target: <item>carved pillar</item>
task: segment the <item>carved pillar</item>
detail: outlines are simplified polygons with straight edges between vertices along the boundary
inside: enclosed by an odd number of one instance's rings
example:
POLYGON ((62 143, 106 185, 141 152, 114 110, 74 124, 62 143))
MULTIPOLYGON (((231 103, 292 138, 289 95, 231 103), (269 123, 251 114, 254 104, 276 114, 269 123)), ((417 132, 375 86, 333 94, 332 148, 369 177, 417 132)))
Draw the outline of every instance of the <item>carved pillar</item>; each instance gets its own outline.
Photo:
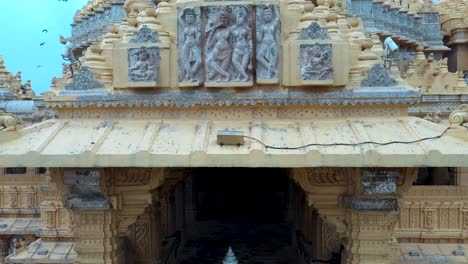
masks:
POLYGON ((353 264, 388 264, 396 263, 397 249, 396 239, 394 239, 394 227, 398 219, 397 208, 397 198, 409 190, 417 175, 417 169, 407 168, 366 169, 354 168, 308 168, 306 169, 292 169, 292 177, 306 193, 308 205, 316 209, 312 212, 312 217, 304 218, 308 224, 316 227, 306 227, 302 230, 308 232, 312 241, 315 246, 312 251, 314 258, 326 260, 330 259, 332 253, 342 253, 342 263, 353 264), (317 217, 313 216, 316 211, 317 217), (345 251, 341 252, 343 246, 345 251))
POLYGON ((347 238, 347 242, 345 245, 344 263, 349 264, 373 264, 377 263, 382 264, 396 264, 398 253, 396 249, 397 243, 396 239, 393 239, 393 230, 398 218, 396 213, 392 212, 358 211, 356 210, 349 210, 346 221, 348 223, 347 238))
POLYGON ((73 214, 67 207, 66 199, 69 194, 68 188, 64 183, 63 174, 64 176, 64 170, 60 168, 50 168, 50 181, 44 183, 39 186, 39 193, 38 197, 40 198, 39 204, 41 212, 41 221, 42 227, 39 231, 41 237, 53 240, 61 237, 74 237, 73 229, 74 225, 73 214))
POLYGON ((76 243, 75 250, 78 255, 75 263, 80 264, 115 264, 119 263, 121 251, 118 251, 117 240, 118 242, 117 221, 117 211, 112 209, 108 198, 103 195, 103 190, 104 182, 102 178, 102 171, 97 169, 65 169, 63 175, 64 182, 68 187, 70 191, 67 201, 67 207, 73 210, 73 215, 76 238, 76 243))
POLYGON ((6 264, 5 259, 9 254, 9 239, 6 237, 0 237, 0 264, 6 264))
POLYGON ((339 253, 340 247, 340 242, 345 235, 346 227, 344 223, 346 210, 340 207, 340 196, 347 191, 347 183, 349 179, 354 172, 354 169, 340 168, 305 168, 301 169, 292 169, 292 177, 305 192, 306 198, 306 207, 302 219, 306 220, 302 230, 308 233, 313 245, 313 258, 327 260, 331 258, 332 253, 339 253))
POLYGON ((344 257, 347 264, 370 264, 372 263, 393 264, 397 263, 397 258, 398 254, 397 243, 394 232, 395 226, 399 218, 397 198, 409 189, 417 175, 417 169, 409 168, 364 168, 356 170, 357 173, 350 178, 354 180, 348 185, 348 189, 341 199, 341 206, 346 209, 346 222, 347 227, 346 234, 345 252, 344 257))
POLYGON ((131 259, 127 259, 127 263, 150 264, 159 263, 161 256, 160 227, 159 210, 157 205, 148 207, 145 211, 145 214, 139 217, 135 223, 129 227, 129 241, 131 253, 131 259))
POLYGON ((115 264, 119 263, 120 253, 117 249, 117 233, 116 214, 114 210, 101 209, 96 210, 75 210, 74 213, 76 221, 76 234, 77 234, 75 251, 77 252, 78 256, 75 264, 115 264))

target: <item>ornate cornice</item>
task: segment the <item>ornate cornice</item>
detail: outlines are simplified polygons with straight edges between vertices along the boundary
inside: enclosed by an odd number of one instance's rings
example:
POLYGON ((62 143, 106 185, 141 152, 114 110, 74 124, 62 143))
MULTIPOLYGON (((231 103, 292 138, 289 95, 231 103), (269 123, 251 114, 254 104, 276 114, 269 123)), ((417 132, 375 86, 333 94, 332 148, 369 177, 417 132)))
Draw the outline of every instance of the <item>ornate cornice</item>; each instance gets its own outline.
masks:
POLYGON ((420 92, 416 90, 411 90, 401 87, 363 87, 351 90, 327 92, 313 92, 302 89, 273 89, 269 88, 244 91, 215 91, 211 90, 201 91, 159 91, 153 94, 129 94, 125 93, 115 94, 104 91, 63 91, 57 96, 45 99, 46 103, 49 107, 163 107, 174 107, 215 106, 253 106, 264 105, 268 106, 289 105, 316 105, 320 106, 347 105, 414 104, 420 99, 420 92))

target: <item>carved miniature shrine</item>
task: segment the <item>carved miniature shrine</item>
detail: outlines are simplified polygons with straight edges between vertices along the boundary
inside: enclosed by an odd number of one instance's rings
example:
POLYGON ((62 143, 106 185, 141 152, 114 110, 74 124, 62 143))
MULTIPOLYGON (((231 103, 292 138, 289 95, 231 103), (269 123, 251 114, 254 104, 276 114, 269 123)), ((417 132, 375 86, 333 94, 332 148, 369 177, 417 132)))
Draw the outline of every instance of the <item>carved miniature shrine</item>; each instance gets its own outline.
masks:
POLYGON ((149 264, 154 263, 312 263, 317 260, 347 264, 446 263, 468 263, 468 79, 468 72, 466 0, 445 0, 436 5, 426 1, 314 0, 245 0, 239 1, 191 0, 94 0, 75 14, 71 37, 62 37, 63 75, 52 79, 50 90, 41 97, 50 115, 28 121, 4 105, 13 100, 33 97, 29 82, 21 86, 21 78, 8 72, 0 61, 0 251, 1 263, 149 264))

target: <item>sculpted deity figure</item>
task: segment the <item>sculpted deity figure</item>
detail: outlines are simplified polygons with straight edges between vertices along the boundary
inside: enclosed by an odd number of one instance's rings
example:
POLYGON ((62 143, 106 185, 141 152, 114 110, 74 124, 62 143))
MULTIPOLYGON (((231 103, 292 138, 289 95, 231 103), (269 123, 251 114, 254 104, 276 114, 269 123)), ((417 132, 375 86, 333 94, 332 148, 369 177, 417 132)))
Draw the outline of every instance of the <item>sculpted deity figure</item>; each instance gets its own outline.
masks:
POLYGON ((333 69, 331 59, 331 46, 326 44, 323 45, 318 44, 306 47, 304 51, 302 62, 302 79, 307 80, 321 80, 332 79, 332 73, 333 69))
POLYGON ((130 66, 129 71, 129 77, 130 81, 156 81, 156 66, 151 63, 149 51, 143 49, 138 52, 137 57, 130 66))
POLYGON ((235 68, 236 72, 234 78, 235 81, 249 81, 250 77, 247 72, 252 70, 251 57, 252 51, 252 47, 251 28, 249 27, 247 19, 248 13, 247 9, 244 7, 240 7, 236 15, 236 20, 235 24, 231 29, 233 41, 233 46, 234 46, 232 58, 232 63, 235 68))
POLYGON ((182 67, 181 76, 180 75, 181 81, 187 81, 194 82, 198 81, 197 77, 202 61, 200 46, 201 40, 201 33, 199 29, 199 19, 195 12, 195 10, 191 8, 184 8, 178 17, 179 21, 179 25, 182 25, 184 31, 179 35, 182 45, 180 55, 180 62, 182 67))
POLYGON ((260 10, 260 14, 257 14, 257 60, 259 64, 257 70, 257 77, 265 79, 273 79, 278 77, 278 70, 277 68, 279 60, 279 46, 278 48, 279 41, 277 36, 277 32, 279 29, 279 12, 278 7, 269 5, 260 10))
POLYGON ((207 58, 206 62, 207 72, 207 79, 211 81, 219 80, 222 81, 229 81, 231 77, 230 73, 228 71, 231 61, 232 52, 233 50, 230 42, 231 38, 231 30, 229 26, 231 22, 231 14, 227 8, 228 7, 223 7, 217 14, 215 26, 210 27, 209 25, 206 31, 208 35, 206 44, 207 58))

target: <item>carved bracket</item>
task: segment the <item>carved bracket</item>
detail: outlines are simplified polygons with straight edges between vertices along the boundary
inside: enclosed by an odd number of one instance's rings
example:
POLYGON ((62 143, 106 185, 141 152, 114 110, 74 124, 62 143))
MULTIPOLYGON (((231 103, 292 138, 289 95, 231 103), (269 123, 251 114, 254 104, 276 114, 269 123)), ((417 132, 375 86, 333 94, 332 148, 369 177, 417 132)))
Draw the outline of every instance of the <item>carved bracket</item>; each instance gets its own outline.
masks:
POLYGON ((449 121, 452 127, 456 127, 461 126, 465 123, 468 122, 468 104, 461 104, 458 109, 451 113, 449 117, 449 121))
POLYGON ((0 109, 0 132, 4 132, 13 131, 17 130, 17 127, 20 123, 21 125, 21 119, 18 117, 12 114, 8 113, 3 109, 0 109))

